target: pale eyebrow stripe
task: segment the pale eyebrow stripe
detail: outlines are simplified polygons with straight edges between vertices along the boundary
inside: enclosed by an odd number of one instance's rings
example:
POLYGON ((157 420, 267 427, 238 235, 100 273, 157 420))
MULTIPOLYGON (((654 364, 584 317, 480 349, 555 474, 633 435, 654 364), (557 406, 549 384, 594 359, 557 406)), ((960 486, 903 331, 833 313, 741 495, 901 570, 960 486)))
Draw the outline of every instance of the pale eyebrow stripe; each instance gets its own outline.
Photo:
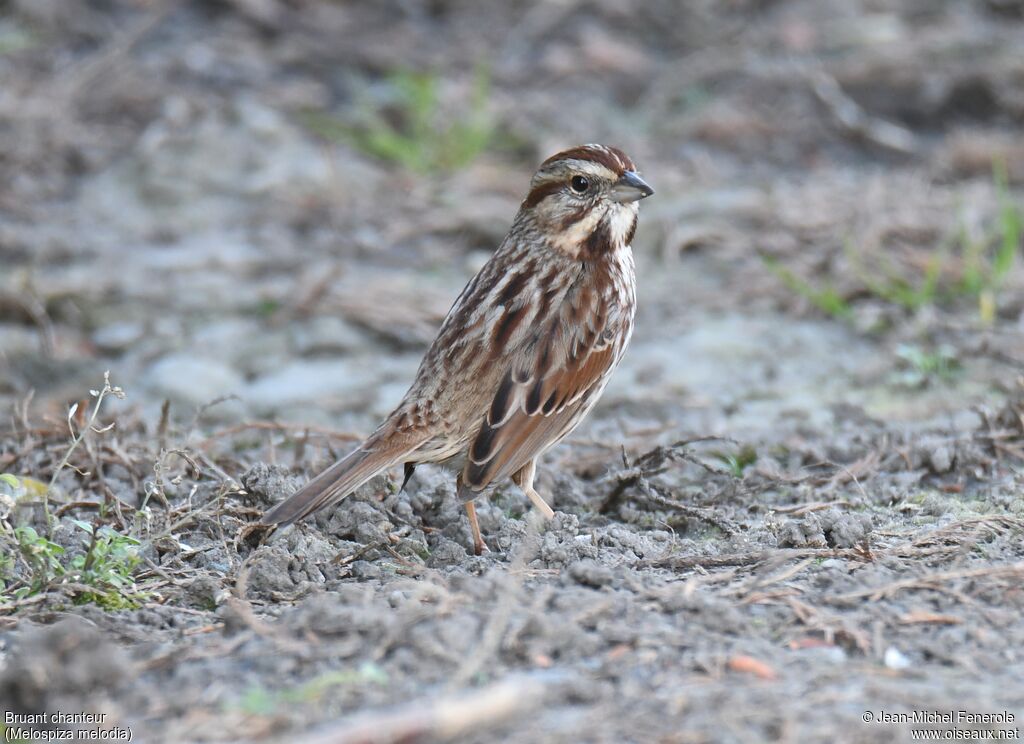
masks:
POLYGON ((614 180, 616 174, 602 164, 584 160, 573 159, 558 162, 544 172, 544 181, 559 179, 573 173, 580 173, 606 179, 614 180))

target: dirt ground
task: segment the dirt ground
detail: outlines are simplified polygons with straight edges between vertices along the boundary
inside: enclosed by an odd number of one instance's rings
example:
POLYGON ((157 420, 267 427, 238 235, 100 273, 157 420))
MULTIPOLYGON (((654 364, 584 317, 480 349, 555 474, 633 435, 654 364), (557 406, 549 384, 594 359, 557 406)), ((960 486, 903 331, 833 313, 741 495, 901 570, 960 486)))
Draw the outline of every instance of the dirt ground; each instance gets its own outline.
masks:
MULTIPOLYGON (((1024 5, 1018 0, 525 2, 252 0, 0 0, 0 706, 6 714, 87 713, 103 718, 72 725, 138 741, 882 742, 910 740, 925 728, 961 738, 1019 737, 1024 710, 1024 5), (536 163, 561 148, 592 140, 622 146, 658 193, 643 203, 635 246, 641 306, 633 344, 597 410, 541 463, 538 486, 558 512, 544 525, 511 483, 477 502, 489 553, 475 557, 450 472, 422 466, 402 493, 400 472, 371 482, 334 511, 270 535, 252 527, 262 513, 370 431, 400 398, 449 303, 505 233, 536 163)), ((0 721, 9 741, 52 724, 0 721)))

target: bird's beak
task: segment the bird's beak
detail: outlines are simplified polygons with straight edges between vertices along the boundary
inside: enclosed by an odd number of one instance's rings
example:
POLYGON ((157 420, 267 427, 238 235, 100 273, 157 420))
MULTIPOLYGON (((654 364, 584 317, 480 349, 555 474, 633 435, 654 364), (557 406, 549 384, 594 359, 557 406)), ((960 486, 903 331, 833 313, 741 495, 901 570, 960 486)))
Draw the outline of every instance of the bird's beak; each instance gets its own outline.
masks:
POLYGON ((617 180, 612 189, 611 193, 611 197, 615 202, 622 203, 628 203, 637 201, 653 194, 654 190, 636 173, 632 171, 627 171, 617 180))

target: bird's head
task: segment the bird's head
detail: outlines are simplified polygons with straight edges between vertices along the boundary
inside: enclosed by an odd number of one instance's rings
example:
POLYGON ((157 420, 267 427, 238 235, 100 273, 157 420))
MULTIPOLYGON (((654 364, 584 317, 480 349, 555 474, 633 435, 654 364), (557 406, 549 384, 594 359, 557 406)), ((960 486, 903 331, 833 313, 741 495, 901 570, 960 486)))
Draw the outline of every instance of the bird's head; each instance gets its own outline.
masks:
POLYGON ((519 219, 528 222, 546 238, 549 246, 573 258, 588 258, 630 244, 636 228, 639 201, 655 192, 638 174, 634 162, 618 148, 592 144, 577 147, 559 153, 544 161, 532 179, 529 192, 521 207, 519 219))

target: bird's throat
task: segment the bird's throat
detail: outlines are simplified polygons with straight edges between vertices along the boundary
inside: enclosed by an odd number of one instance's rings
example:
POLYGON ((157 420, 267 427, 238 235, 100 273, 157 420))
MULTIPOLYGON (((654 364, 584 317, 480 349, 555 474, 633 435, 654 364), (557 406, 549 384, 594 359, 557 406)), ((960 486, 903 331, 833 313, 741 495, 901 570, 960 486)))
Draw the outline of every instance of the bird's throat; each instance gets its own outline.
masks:
POLYGON ((578 219, 564 226, 550 241, 551 247, 569 257, 576 260, 590 260, 611 254, 630 244, 636 228, 637 209, 626 206, 616 206, 606 210, 592 209, 578 219))

